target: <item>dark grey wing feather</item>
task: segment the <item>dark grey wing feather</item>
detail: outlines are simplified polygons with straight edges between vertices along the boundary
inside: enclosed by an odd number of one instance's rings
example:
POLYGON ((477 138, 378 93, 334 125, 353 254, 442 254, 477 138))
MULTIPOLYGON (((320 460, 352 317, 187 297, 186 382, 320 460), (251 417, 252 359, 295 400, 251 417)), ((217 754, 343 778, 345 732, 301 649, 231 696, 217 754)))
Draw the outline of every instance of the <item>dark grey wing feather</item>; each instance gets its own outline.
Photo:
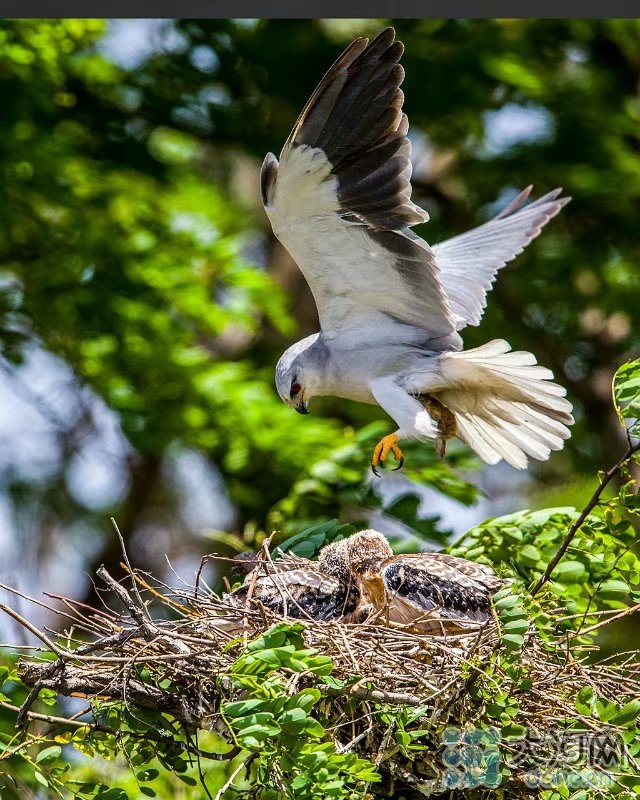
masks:
POLYGON ((362 330, 370 331, 370 342, 410 343, 452 336, 448 346, 459 347, 453 314, 441 281, 435 257, 425 242, 415 243, 409 236, 411 226, 428 219, 428 215, 411 201, 411 152, 406 115, 402 112, 403 94, 399 87, 405 74, 398 62, 403 52, 403 44, 394 41, 395 31, 389 27, 370 43, 360 38, 348 47, 326 74, 302 112, 278 159, 269 153, 264 162, 261 177, 262 197, 274 232, 301 269, 316 300, 323 336, 350 347, 349 332, 360 338, 362 330))
POLYGON ((408 121, 402 110, 404 96, 399 87, 404 78, 404 71, 399 61, 404 51, 403 43, 394 41, 395 31, 387 27, 367 46, 367 39, 357 39, 339 58, 325 75, 302 112, 283 150, 283 155, 289 147, 304 144, 322 149, 332 166, 332 173, 338 177, 338 198, 343 209, 355 214, 372 227, 388 230, 398 230, 427 220, 429 215, 410 201, 411 147, 407 137, 408 121))

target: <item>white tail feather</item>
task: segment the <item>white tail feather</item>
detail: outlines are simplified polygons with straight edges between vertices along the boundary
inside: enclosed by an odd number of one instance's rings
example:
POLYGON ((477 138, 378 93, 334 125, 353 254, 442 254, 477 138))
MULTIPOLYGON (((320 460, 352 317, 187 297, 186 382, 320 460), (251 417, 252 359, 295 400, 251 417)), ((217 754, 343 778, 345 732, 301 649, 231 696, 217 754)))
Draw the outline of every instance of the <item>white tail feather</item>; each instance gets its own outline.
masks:
POLYGON ((503 340, 495 340, 472 350, 443 354, 439 361, 439 372, 447 388, 434 393, 440 401, 456 415, 459 438, 475 450, 482 459, 491 465, 502 459, 520 470, 527 466, 528 456, 540 460, 548 459, 552 451, 561 449, 570 432, 566 425, 572 424, 571 405, 565 397, 565 389, 549 381, 554 377, 551 371, 536 364, 535 357, 530 353, 521 351, 511 352, 508 343, 503 340))

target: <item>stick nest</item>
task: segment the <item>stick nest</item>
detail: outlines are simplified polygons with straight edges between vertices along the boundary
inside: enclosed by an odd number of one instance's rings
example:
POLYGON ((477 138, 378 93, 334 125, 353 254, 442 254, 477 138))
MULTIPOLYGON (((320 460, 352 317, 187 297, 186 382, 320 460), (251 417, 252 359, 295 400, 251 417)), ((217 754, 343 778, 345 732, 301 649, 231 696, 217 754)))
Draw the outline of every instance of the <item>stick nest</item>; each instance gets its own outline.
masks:
MULTIPOLYGON (((380 798, 400 787, 411 797, 442 793, 445 768, 442 758, 443 732, 449 728, 524 726, 542 737, 576 719, 575 698, 588 685, 596 697, 619 702, 622 695, 640 697, 640 677, 622 664, 585 665, 585 655, 565 633, 555 645, 542 640, 531 625, 519 652, 507 652, 497 619, 474 632, 447 636, 421 635, 376 624, 325 623, 308 619, 301 625, 305 646, 332 660, 330 677, 281 666, 285 692, 292 696, 307 686, 319 689, 323 697, 313 712, 339 752, 349 751, 376 764, 384 780, 370 787, 380 798), (516 705, 500 707, 500 698, 516 698, 516 705), (411 741, 411 731, 421 730, 420 736, 411 741)), ((246 699, 246 688, 238 688, 233 678, 234 666, 251 641, 285 619, 262 608, 241 608, 200 585, 172 588, 128 567, 128 574, 120 584, 102 568, 97 574, 107 586, 105 610, 94 611, 63 598, 69 628, 53 640, 40 635, 57 660, 22 659, 19 669, 23 682, 33 688, 20 712, 18 724, 26 725, 39 690, 47 687, 62 695, 83 695, 93 702, 112 701, 132 707, 153 709, 173 716, 183 731, 213 730, 235 746, 226 757, 238 754, 237 742, 220 713, 225 703, 246 699), (115 599, 127 613, 110 611, 115 599)), ((523 772, 511 771, 510 796, 528 796, 537 793, 527 785, 523 772)), ((606 733, 607 724, 587 716, 581 719, 582 727, 606 733)), ((500 748, 513 746, 503 740, 500 748)))

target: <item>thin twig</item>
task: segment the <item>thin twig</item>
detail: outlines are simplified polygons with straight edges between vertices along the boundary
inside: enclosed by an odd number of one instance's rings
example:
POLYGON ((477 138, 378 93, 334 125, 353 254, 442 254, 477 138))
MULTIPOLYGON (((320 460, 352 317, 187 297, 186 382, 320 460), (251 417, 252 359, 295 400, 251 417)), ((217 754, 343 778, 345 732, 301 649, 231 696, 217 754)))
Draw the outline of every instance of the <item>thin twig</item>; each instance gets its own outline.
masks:
POLYGON ((21 615, 13 609, 3 603, 0 603, 0 611, 3 611, 31 633, 42 641, 50 651, 59 656, 65 655, 65 651, 57 646, 53 641, 21 615))
POLYGON ((141 577, 139 573, 135 572, 132 576, 139 585, 164 603, 172 607, 176 610, 186 615, 196 615, 193 611, 185 606, 174 601, 170 598, 157 591, 157 590, 141 577))
POLYGON ((217 792, 214 800, 220 800, 226 791, 231 787, 233 782, 240 772, 245 766, 248 767, 251 762, 256 756, 256 754, 251 754, 239 764, 222 787, 217 792))
POLYGON ((566 637, 574 638, 578 636, 583 636, 591 633, 603 627, 607 626, 613 622, 630 615, 640 610, 640 603, 626 608, 604 619, 584 630, 571 631, 566 634, 566 637))
POLYGON ((132 580, 132 589, 138 602, 141 611, 146 617, 149 622, 152 621, 146 606, 143 602, 136 583, 133 570, 130 563, 126 549, 124 539, 120 531, 115 518, 111 517, 111 522, 117 534, 123 556, 125 562, 132 580))

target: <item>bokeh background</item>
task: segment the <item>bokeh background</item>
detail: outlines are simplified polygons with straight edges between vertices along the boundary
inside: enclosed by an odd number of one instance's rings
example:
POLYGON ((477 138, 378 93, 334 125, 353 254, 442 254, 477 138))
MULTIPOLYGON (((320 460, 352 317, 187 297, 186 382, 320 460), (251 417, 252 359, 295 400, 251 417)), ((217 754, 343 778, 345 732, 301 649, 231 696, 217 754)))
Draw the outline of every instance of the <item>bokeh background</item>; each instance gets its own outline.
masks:
MULTIPOLYGON (((176 572, 190 581, 203 553, 250 549, 275 529, 277 542, 318 522, 373 523, 407 548, 434 548, 486 517, 526 507, 581 505, 593 490, 596 471, 616 461, 625 444, 613 410, 609 383, 617 366, 640 350, 640 22, 631 20, 189 20, 3 20, 0 29, 0 581, 37 597, 45 590, 95 602, 90 576, 101 562, 117 575, 121 552, 109 517, 115 517, 134 563, 163 578, 176 572), (481 326, 465 330, 467 347, 498 337, 534 352, 568 390, 577 420, 566 449, 523 474, 507 466, 485 468, 461 445, 453 447, 441 465, 430 444, 407 448, 407 470, 376 481, 367 470, 372 445, 392 425, 381 410, 329 399, 317 401, 304 419, 283 406, 273 389, 273 367, 286 345, 318 328, 313 300, 300 273, 271 233, 259 200, 258 169, 267 150, 278 152, 309 94, 340 51, 357 35, 374 36, 391 21, 406 46, 404 87, 414 156, 414 198, 432 217, 418 232, 432 243, 483 222, 531 182, 536 197, 560 185, 574 199, 515 263, 502 270, 481 326)), ((14 643, 21 633, 2 618, 0 634, 14 643)))

